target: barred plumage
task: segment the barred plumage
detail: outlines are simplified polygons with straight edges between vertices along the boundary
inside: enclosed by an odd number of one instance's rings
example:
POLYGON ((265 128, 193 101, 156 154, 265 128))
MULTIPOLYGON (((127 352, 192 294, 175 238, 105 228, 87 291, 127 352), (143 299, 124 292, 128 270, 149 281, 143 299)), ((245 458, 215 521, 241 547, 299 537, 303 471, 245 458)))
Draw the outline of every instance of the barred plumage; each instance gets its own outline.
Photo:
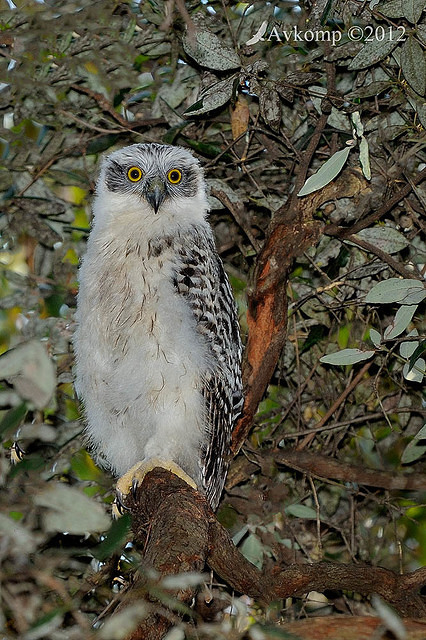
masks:
POLYGON ((211 229, 206 221, 207 205, 202 171, 196 159, 186 150, 166 145, 138 144, 115 152, 105 160, 98 183, 94 211, 94 224, 80 271, 80 287, 77 310, 77 328, 74 341, 76 356, 76 387, 85 407, 88 435, 94 451, 115 474, 123 474, 138 461, 147 461, 151 458, 175 462, 206 494, 213 508, 217 506, 226 476, 231 433, 242 406, 241 363, 241 345, 236 309, 228 279, 216 250, 211 229))

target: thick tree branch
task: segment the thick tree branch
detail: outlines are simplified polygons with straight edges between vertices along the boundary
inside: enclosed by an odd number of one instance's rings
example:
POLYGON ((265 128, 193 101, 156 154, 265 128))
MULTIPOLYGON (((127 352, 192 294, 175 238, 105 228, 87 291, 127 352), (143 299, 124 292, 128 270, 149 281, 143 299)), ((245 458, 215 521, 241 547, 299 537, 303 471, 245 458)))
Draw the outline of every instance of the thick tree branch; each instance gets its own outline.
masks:
MULTIPOLYGON (((310 618, 299 620, 286 624, 286 632, 292 636, 305 640, 377 640, 387 638, 396 638, 390 627, 391 623, 386 624, 380 617, 358 616, 327 615, 323 617, 316 617, 314 621, 310 618)), ((424 640, 426 628, 424 622, 404 619, 403 626, 406 635, 402 636, 407 640, 424 640)))
MULTIPOLYGON (((351 239, 361 245, 361 240, 352 236, 375 222, 385 215, 417 185, 426 178, 425 168, 374 212, 346 229, 333 224, 326 225, 323 229, 314 219, 314 212, 326 202, 345 197, 352 197, 361 192, 368 184, 359 172, 347 168, 338 178, 319 191, 299 199, 294 193, 287 204, 279 209, 271 222, 255 271, 253 291, 249 296, 247 317, 249 330, 243 367, 243 375, 246 391, 243 413, 233 432, 232 453, 237 454, 249 432, 258 406, 273 374, 285 343, 287 327, 287 288, 289 276, 294 259, 316 243, 321 233, 344 239, 351 239)), ((401 275, 408 277, 408 272, 386 254, 386 261, 401 275)), ((371 247, 364 243, 364 248, 370 251, 371 247)))
MULTIPOLYGON (((193 571, 202 571, 206 563, 223 580, 237 592, 246 594, 265 604, 274 600, 303 595, 311 590, 322 591, 331 589, 348 590, 364 594, 377 594, 393 605, 401 615, 421 618, 426 617, 426 604, 419 590, 426 585, 426 568, 402 576, 384 568, 323 562, 314 564, 294 564, 284 568, 278 566, 270 573, 262 573, 243 556, 234 545, 228 533, 217 520, 205 498, 176 476, 163 469, 154 469, 145 478, 128 504, 133 516, 133 528, 136 546, 143 557, 143 566, 132 588, 122 601, 121 609, 141 597, 150 602, 151 611, 148 616, 130 636, 127 640, 160 640, 175 621, 177 606, 169 613, 162 602, 156 604, 152 593, 148 595, 145 585, 143 567, 152 567, 163 576, 193 571)), ((189 588, 168 591, 174 602, 190 605, 196 590, 189 588)))
POLYGON ((321 224, 314 220, 314 212, 325 202, 339 198, 355 196, 363 190, 367 183, 360 173, 348 169, 342 173, 340 177, 319 191, 297 200, 298 213, 295 218, 291 203, 277 212, 271 223, 263 248, 259 255, 254 278, 254 289, 248 300, 247 320, 249 329, 243 369, 243 378, 246 389, 245 402, 242 416, 233 432, 232 452, 237 453, 247 436, 259 403, 272 376, 285 343, 287 326, 287 286, 293 260, 317 242, 321 232, 321 224))
MULTIPOLYGON (((206 563, 209 547, 209 519, 207 515, 210 511, 205 497, 191 489, 183 480, 163 469, 156 469, 147 475, 136 493, 135 499, 129 499, 133 520, 134 543, 143 557, 143 565, 130 591, 126 596, 120 608, 142 598, 156 602, 145 590, 145 569, 155 569, 162 577, 190 571, 202 571, 206 563)), ((160 640, 175 621, 173 614, 162 612, 163 604, 158 604, 127 640, 160 640)), ((168 591, 168 595, 178 603, 189 605, 195 594, 195 589, 188 588, 168 591)))

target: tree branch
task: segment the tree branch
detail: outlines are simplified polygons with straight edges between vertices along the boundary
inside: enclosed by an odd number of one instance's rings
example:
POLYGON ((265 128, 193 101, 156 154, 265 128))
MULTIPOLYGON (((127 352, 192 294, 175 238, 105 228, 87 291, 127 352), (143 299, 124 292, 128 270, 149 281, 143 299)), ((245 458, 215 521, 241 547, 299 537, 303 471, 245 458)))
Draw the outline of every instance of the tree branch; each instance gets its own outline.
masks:
POLYGON ((271 455, 275 462, 289 467, 303 473, 307 473, 320 478, 340 480, 388 490, 426 491, 426 475, 416 475, 401 476, 384 471, 351 465, 321 454, 293 449, 276 449, 271 455))
POLYGON ((298 213, 294 216, 291 202, 277 212, 269 227, 268 233, 258 259, 254 279, 254 291, 249 295, 247 318, 249 332, 245 352, 245 358, 243 366, 243 378, 246 389, 243 413, 233 432, 232 451, 236 455, 245 440, 251 427, 254 415, 272 376, 285 343, 287 326, 287 286, 293 260, 317 242, 321 232, 321 224, 314 220, 314 213, 324 203, 337 198, 352 197, 361 192, 367 184, 361 173, 347 169, 334 181, 319 191, 297 200, 298 213))
POLYGON ((340 227, 335 224, 329 224, 324 227, 324 234, 346 239, 350 236, 357 233, 361 230, 368 227, 382 218, 387 213, 392 210, 395 205, 409 195, 413 188, 422 182, 426 177, 426 167, 414 177, 410 183, 407 183, 390 198, 383 203, 378 209, 360 220, 350 227, 346 228, 340 227))
POLYGON ((385 262, 396 272, 403 277, 409 279, 417 279, 418 275, 407 269, 390 255, 390 254, 382 250, 378 247, 358 236, 354 234, 350 234, 345 237, 345 240, 350 241, 366 251, 375 255, 385 262))
MULTIPOLYGON (((367 182, 358 172, 348 168, 335 180, 319 191, 299 199, 294 193, 287 203, 277 211, 269 227, 262 250, 259 255, 254 278, 253 292, 249 295, 247 318, 249 331, 243 366, 243 379, 246 389, 243 412, 233 432, 232 449, 233 455, 238 452, 250 431, 254 416, 275 369, 285 343, 287 327, 287 287, 290 272, 294 259, 316 243, 321 233, 343 239, 350 239, 367 250, 372 250, 371 246, 353 235, 377 221, 388 212, 416 186, 422 182, 426 176, 425 168, 374 212, 346 229, 333 224, 326 225, 322 230, 314 218, 315 211, 326 202, 345 197, 354 197, 367 186, 367 182)), ((415 277, 386 254, 380 256, 403 277, 415 277)), ((308 156, 313 152, 311 146, 308 156)), ((377 248, 374 253, 379 255, 377 248)))
MULTIPOLYGON (((179 478, 166 470, 157 468, 149 473, 127 504, 133 515, 134 544, 143 557, 143 568, 152 567, 163 576, 193 571, 202 571, 206 563, 223 580, 236 591, 249 596, 264 604, 274 600, 303 595, 311 590, 322 591, 330 589, 349 590, 364 594, 377 594, 393 605, 401 615, 421 618, 426 616, 426 604, 419 590, 426 585, 426 567, 405 575, 399 575, 385 568, 324 562, 311 564, 293 564, 285 568, 278 566, 271 572, 263 573, 248 561, 234 545, 227 531, 217 520, 204 497, 179 478)), ((139 571, 132 588, 124 597, 120 609, 142 598, 150 602, 150 614, 126 640, 160 640, 176 620, 176 607, 168 613, 163 601, 157 604, 154 597, 144 589, 145 581, 143 571, 139 571)), ((189 605, 195 594, 195 589, 189 587, 167 591, 173 602, 189 605)))

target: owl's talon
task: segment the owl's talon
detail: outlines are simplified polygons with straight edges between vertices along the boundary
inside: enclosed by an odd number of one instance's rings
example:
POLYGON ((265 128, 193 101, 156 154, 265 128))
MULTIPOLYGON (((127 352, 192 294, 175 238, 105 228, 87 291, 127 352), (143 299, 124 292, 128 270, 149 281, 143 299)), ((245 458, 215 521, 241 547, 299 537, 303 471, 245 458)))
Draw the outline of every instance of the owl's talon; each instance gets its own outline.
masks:
POLYGON ((117 492, 114 500, 112 504, 112 515, 113 519, 118 519, 124 515, 125 513, 130 511, 130 510, 124 503, 122 499, 122 496, 117 492))
POLYGON ((133 477, 131 490, 133 499, 136 499, 136 494, 140 483, 138 479, 133 477))
POLYGON ((155 458, 144 462, 140 462, 136 464, 128 471, 124 475, 118 479, 116 487, 116 497, 113 504, 113 515, 117 518, 122 516, 129 509, 125 504, 126 498, 130 495, 135 501, 137 496, 137 491, 147 473, 158 467, 163 468, 175 474, 183 480, 193 488, 198 489, 195 481, 173 461, 165 461, 155 458))

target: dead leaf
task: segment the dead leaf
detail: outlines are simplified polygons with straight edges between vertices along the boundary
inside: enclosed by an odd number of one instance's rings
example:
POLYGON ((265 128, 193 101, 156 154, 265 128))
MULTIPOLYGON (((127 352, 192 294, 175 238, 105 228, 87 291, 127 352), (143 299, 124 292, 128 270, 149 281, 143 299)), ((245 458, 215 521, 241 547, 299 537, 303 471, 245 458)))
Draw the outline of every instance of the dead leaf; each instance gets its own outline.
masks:
POLYGON ((249 122, 250 116, 249 108, 247 99, 243 96, 239 95, 234 107, 231 107, 231 121, 232 135, 234 141, 247 131, 249 122))

